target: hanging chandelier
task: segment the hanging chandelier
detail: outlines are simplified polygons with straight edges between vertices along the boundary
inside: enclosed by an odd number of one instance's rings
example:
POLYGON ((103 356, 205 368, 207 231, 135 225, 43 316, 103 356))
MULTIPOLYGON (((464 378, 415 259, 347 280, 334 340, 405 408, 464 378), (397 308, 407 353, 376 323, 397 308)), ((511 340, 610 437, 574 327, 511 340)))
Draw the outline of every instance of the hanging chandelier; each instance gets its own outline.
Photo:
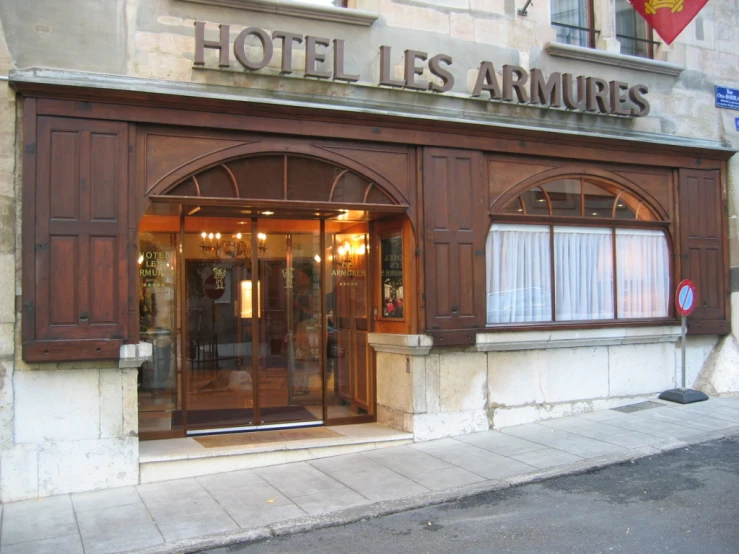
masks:
MULTIPOLYGON (((234 258, 252 259, 251 240, 243 240, 242 232, 235 234, 228 238, 222 240, 222 236, 220 232, 215 233, 205 231, 201 233, 201 242, 200 246, 204 255, 219 258, 223 256, 234 258)), ((258 233, 257 238, 258 251, 260 255, 266 253, 266 242, 267 236, 263 233, 258 233)))

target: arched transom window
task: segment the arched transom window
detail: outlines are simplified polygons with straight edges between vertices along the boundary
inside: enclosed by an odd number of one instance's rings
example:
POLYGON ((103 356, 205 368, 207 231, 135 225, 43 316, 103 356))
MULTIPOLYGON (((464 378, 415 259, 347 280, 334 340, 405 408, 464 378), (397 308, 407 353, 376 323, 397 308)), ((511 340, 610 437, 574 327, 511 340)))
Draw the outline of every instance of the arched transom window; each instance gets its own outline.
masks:
POLYGON ((655 211, 636 195, 613 183, 581 177, 553 180, 527 190, 511 201, 495 216, 487 240, 487 321, 488 325, 533 323, 666 318, 669 314, 670 256, 664 225, 655 211))
POLYGON ((278 200, 312 202, 325 202, 386 205, 394 203, 378 185, 343 167, 317 159, 295 155, 270 154, 239 158, 210 167, 188 177, 167 192, 170 196, 225 198, 257 200, 278 200))

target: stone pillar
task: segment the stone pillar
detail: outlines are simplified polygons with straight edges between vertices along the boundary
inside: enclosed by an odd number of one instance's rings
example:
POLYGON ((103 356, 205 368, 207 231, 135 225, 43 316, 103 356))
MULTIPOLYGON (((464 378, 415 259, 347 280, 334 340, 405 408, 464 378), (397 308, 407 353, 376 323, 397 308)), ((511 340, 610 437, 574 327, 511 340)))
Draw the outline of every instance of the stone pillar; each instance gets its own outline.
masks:
POLYGON ((487 403, 487 362, 485 354, 472 351, 448 349, 432 349, 433 339, 425 335, 401 335, 370 333, 369 342, 377 353, 377 418, 379 423, 413 433, 415 440, 420 441, 481 431, 489 429, 486 407, 487 403))

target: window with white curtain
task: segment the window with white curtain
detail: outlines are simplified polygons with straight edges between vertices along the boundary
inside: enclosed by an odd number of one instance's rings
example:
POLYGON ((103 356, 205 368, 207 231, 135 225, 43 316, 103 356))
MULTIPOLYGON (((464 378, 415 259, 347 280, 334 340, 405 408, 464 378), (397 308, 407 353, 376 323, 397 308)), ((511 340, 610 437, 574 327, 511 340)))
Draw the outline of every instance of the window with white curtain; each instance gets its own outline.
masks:
POLYGON ((492 224, 486 246, 487 278, 487 321, 488 325, 654 318, 663 318, 669 316, 670 272, 670 257, 664 222, 659 222, 656 213, 635 195, 612 184, 571 177, 541 185, 525 192, 508 203, 500 218, 507 221, 492 224))
POLYGON ((557 42, 578 46, 595 48, 595 30, 593 24, 593 11, 592 0, 551 0, 551 22, 557 33, 557 42))

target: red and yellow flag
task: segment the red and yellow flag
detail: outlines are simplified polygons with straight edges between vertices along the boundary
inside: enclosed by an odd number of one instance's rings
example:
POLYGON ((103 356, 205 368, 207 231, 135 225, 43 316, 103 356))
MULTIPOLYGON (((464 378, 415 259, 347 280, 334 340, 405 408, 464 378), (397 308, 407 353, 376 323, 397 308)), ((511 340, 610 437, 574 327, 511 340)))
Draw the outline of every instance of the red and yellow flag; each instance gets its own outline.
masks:
POLYGON ((671 44, 675 39, 694 18, 707 2, 709 0, 629 0, 634 8, 660 36, 667 44, 671 44))

